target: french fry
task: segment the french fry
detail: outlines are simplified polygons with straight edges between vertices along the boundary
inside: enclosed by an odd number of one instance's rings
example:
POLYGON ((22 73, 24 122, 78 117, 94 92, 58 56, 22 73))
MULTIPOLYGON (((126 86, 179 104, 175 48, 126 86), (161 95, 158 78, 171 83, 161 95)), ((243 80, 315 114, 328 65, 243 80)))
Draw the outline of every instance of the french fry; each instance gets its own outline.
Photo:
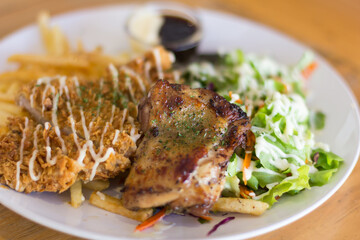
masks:
POLYGON ((70 188, 71 202, 71 206, 75 208, 78 208, 82 203, 84 199, 82 192, 82 185, 80 180, 76 181, 70 188))
POLYGON ((133 219, 137 221, 142 222, 149 218, 153 214, 153 210, 151 209, 145 209, 137 211, 132 211, 124 207, 120 199, 115 198, 106 194, 95 191, 91 194, 89 202, 93 205, 95 206, 103 209, 123 216, 129 218, 133 219))
POLYGON ((0 109, 3 111, 10 113, 12 115, 20 115, 22 108, 18 106, 13 104, 4 102, 0 102, 0 109))
POLYGON ((12 115, 7 112, 3 111, 0 110, 0 126, 5 126, 8 119, 8 118, 12 116, 12 115))
POLYGON ((16 95, 14 95, 12 96, 6 93, 0 93, 0 101, 5 102, 13 103, 15 102, 15 98, 13 97, 16 95))
POLYGON ((106 189, 110 186, 110 184, 109 180, 94 180, 87 183, 83 183, 83 186, 91 190, 98 191, 102 191, 106 189))
POLYGON ((51 30, 53 39, 53 48, 52 50, 54 55, 63 55, 69 52, 69 45, 65 37, 58 26, 54 26, 51 30))
POLYGON ((263 214, 269 206, 268 204, 260 201, 257 201, 252 199, 232 198, 219 198, 219 199, 214 205, 212 208, 212 211, 225 212, 243 213, 248 214, 255 215, 257 216, 263 214))
POLYGON ((18 82, 29 82, 34 80, 41 76, 42 72, 33 70, 23 69, 18 69, 20 70, 5 72, 0 74, 0 82, 8 84, 15 81, 18 82))
POLYGON ((41 12, 38 16, 37 21, 38 25, 44 45, 48 53, 51 54, 51 43, 49 30, 48 28, 50 15, 46 12, 41 12))
POLYGON ((24 54, 14 54, 8 58, 9 63, 10 62, 16 62, 22 64, 30 64, 47 66, 58 67, 80 68, 85 68, 89 67, 89 63, 87 60, 76 55, 53 56, 40 55, 24 54))
POLYGON ((39 28, 45 47, 48 54, 53 55, 61 55, 65 54, 69 52, 69 44, 64 34, 63 34, 58 26, 51 27, 49 23, 50 21, 50 17, 48 13, 47 12, 43 12, 38 15, 38 20, 37 20, 39 28))

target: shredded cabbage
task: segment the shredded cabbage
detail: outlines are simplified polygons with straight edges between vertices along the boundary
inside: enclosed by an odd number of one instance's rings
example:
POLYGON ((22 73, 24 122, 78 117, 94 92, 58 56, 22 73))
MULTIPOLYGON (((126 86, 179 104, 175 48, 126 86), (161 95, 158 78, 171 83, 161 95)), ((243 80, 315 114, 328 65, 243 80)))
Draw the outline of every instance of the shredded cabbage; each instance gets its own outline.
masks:
MULTIPOLYGON (((308 189, 312 186, 321 186, 330 181, 331 177, 341 165, 343 159, 331 152, 326 144, 315 142, 312 129, 322 129, 325 124, 325 115, 320 112, 312 112, 306 105, 304 86, 305 80, 301 72, 314 62, 314 54, 307 51, 295 66, 287 66, 279 63, 268 57, 260 57, 253 54, 245 54, 240 50, 234 50, 222 56, 221 64, 215 66, 210 63, 196 63, 191 65, 183 76, 188 84, 194 87, 208 87, 211 83, 215 90, 229 101, 240 106, 250 117, 252 125, 252 130, 256 138, 256 142, 251 163, 246 173, 247 182, 246 187, 254 191, 252 198, 264 201, 271 205, 276 202, 277 198, 287 193, 293 195, 304 189, 308 189)), ((239 184, 244 186, 242 167, 245 152, 238 149, 229 162, 226 174, 226 183, 222 196, 234 196, 239 197, 240 193, 239 184)))

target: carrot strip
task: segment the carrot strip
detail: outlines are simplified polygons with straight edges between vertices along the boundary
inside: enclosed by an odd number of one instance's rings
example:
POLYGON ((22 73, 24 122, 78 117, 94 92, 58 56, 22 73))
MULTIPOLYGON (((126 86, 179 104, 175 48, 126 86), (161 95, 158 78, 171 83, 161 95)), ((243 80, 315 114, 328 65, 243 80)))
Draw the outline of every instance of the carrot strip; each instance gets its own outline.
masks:
POLYGON ((161 210, 156 214, 146 220, 140 224, 135 228, 135 232, 138 231, 142 231, 148 228, 153 226, 153 225, 164 217, 166 213, 166 209, 164 208, 161 210))
POLYGON ((313 61, 315 62, 310 63, 307 67, 303 69, 301 73, 305 79, 308 79, 312 73, 317 67, 318 63, 317 65, 317 62, 313 61))
POLYGON ((248 199, 250 198, 250 194, 254 192, 248 189, 244 186, 240 185, 240 194, 243 198, 248 199))
POLYGON ((237 99, 235 102, 239 104, 243 104, 243 101, 241 99, 237 99))
POLYGON ((240 192, 240 196, 244 198, 244 199, 248 199, 249 198, 244 192, 240 192))
POLYGON ((202 215, 200 216, 199 217, 199 218, 209 221, 213 220, 212 219, 210 216, 202 215))
POLYGON ((229 91, 229 97, 232 98, 232 91, 229 91))
POLYGON ((288 86, 284 83, 283 82, 284 89, 284 93, 288 93, 288 86))
POLYGON ((252 156, 252 151, 253 151, 256 139, 254 133, 250 131, 249 131, 247 135, 246 146, 245 156, 244 159, 242 168, 243 176, 243 181, 246 186, 247 184, 247 179, 245 170, 248 168, 249 168, 252 156))
POLYGON ((245 185, 247 185, 247 181, 246 176, 245 169, 249 168, 252 154, 252 152, 248 151, 250 152, 246 152, 245 155, 245 157, 243 163, 242 172, 243 170, 243 180, 245 185))

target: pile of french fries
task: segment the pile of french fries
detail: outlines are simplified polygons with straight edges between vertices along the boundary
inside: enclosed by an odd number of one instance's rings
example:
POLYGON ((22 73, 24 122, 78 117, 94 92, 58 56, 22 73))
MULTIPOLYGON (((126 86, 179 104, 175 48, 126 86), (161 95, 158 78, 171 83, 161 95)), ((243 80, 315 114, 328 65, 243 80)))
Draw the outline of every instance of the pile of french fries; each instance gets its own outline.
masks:
POLYGON ((50 26, 50 19, 48 13, 44 12, 38 15, 38 25, 46 51, 46 55, 26 54, 14 54, 7 59, 11 63, 17 64, 18 68, 13 71, 8 71, 0 74, 0 123, 1 129, 0 134, 3 131, 8 117, 21 115, 21 109, 15 103, 15 97, 21 86, 24 84, 36 81, 39 77, 61 75, 76 76, 80 79, 87 80, 97 80, 106 74, 107 68, 110 63, 117 64, 123 64, 129 60, 129 56, 126 54, 115 56, 111 56, 103 54, 102 49, 99 47, 91 51, 85 51, 81 41, 78 42, 75 50, 72 50, 66 37, 58 26, 50 26))
MULTIPOLYGON (((82 185, 85 187, 95 191, 90 195, 89 203, 95 206, 110 212, 124 216, 135 220, 141 222, 153 215, 153 209, 144 209, 137 211, 132 211, 124 207, 122 203, 121 199, 116 198, 101 192, 102 191, 109 187, 109 181, 96 180, 82 185)), ((253 215, 258 216, 262 214, 268 209, 269 205, 263 202, 251 199, 235 198, 230 198, 220 198, 214 205, 210 211, 217 212, 227 212, 249 214, 253 215)), ((78 188, 77 183, 75 183, 71 188, 78 188)), ((77 194, 74 198, 78 198, 77 194)), ((79 201, 81 205, 81 200, 79 200, 79 201)), ((80 196, 81 194, 81 188, 80 191, 80 196)))
MULTIPOLYGON (((0 127, 0 134, 5 128, 6 119, 11 116, 18 116, 22 114, 22 109, 15 104, 15 97, 22 84, 31 82, 43 76, 68 75, 90 80, 97 80, 106 74, 106 69, 110 63, 117 64, 122 64, 130 60, 128 55, 111 56, 103 54, 101 47, 89 52, 84 50, 83 44, 79 41, 76 50, 71 50, 69 42, 58 26, 50 26, 49 21, 49 15, 46 13, 41 13, 38 18, 38 24, 46 51, 46 55, 15 54, 9 57, 8 61, 18 64, 18 69, 0 74, 0 127)), ((109 187, 109 181, 95 180, 87 183, 83 183, 79 180, 74 183, 70 188, 71 198, 71 205, 76 208, 80 206, 85 201, 82 191, 83 186, 94 191, 89 200, 90 204, 108 211, 139 221, 143 221, 153 215, 153 209, 145 209, 137 211, 132 211, 124 207, 121 200, 105 194, 101 192, 109 187)), ((243 213, 255 215, 261 215, 268 208, 268 204, 250 199, 232 198, 220 198, 213 207, 211 211, 218 212, 226 212, 243 213)))

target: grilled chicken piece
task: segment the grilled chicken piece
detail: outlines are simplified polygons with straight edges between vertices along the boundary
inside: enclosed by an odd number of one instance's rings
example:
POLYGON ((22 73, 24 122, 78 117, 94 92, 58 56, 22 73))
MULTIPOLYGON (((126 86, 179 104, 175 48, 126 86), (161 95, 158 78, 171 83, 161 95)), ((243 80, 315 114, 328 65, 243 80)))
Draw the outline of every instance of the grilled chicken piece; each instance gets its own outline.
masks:
POLYGON ((125 187, 123 197, 124 205, 129 209, 147 208, 167 205, 174 210, 180 212, 185 210, 196 215, 206 214, 219 197, 223 188, 225 180, 224 175, 229 159, 237 146, 244 146, 246 139, 246 135, 251 126, 246 115, 238 106, 231 104, 214 92, 206 89, 191 89, 184 85, 170 84, 166 81, 159 80, 150 91, 148 95, 139 106, 139 118, 142 130, 145 134, 136 152, 135 161, 125 182, 125 187))

